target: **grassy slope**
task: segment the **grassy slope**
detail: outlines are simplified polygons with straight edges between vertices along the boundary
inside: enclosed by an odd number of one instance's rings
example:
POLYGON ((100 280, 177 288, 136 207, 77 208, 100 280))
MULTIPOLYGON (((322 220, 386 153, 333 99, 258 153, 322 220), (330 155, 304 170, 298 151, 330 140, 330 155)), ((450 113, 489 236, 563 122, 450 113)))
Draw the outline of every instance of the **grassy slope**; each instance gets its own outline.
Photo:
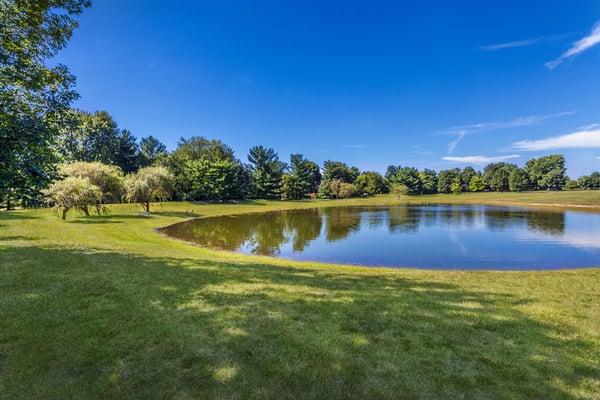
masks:
MULTIPOLYGON (((193 213, 203 216, 296 207, 330 205, 335 202, 261 202, 233 205, 197 205, 173 203, 155 207, 156 214, 148 218, 138 217, 138 208, 131 205, 112 206, 109 216, 58 221, 49 210, 0 213, 0 399, 38 398, 43 399, 258 398, 344 398, 448 398, 597 399, 600 388, 600 269, 542 272, 457 272, 373 269, 304 263, 210 251, 162 237, 153 229, 188 218, 193 213)), ((578 204, 600 206, 600 192, 547 193, 411 197, 409 201, 578 204)), ((368 199, 336 202, 343 204, 382 204, 396 201, 387 196, 368 199)))

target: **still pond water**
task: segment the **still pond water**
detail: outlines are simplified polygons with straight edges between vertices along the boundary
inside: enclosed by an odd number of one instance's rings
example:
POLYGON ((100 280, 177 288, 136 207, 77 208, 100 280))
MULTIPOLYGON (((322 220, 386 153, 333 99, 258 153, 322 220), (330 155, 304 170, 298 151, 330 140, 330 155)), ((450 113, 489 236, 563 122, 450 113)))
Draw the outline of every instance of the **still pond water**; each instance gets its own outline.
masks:
POLYGON ((419 268, 450 269, 546 269, 600 266, 600 213, 538 210, 509 207, 437 205, 430 206, 354 207, 338 207, 270 212, 196 219, 171 226, 163 230, 169 235, 207 247, 244 253, 274 256, 291 259, 373 266, 407 266, 419 268))

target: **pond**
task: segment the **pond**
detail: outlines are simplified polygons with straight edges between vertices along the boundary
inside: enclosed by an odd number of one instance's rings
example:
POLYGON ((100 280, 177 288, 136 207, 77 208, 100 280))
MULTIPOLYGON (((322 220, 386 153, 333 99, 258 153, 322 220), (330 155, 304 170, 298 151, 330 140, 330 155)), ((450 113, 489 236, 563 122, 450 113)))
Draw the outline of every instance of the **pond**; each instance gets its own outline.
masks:
POLYGON ((168 235, 211 248, 251 254, 275 256, 289 259, 373 266, 408 267, 438 269, 547 269, 600 266, 600 214, 591 212, 555 211, 509 207, 470 205, 434 205, 428 206, 353 207, 317 208, 202 218, 173 225, 162 230, 168 235))

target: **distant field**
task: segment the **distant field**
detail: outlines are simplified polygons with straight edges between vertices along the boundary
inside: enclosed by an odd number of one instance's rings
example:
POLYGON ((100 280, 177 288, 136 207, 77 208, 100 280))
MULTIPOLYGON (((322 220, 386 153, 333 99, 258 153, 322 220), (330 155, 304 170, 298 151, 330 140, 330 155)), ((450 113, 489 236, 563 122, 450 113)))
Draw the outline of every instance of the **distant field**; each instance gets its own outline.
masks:
POLYGON ((191 217, 329 205, 417 203, 465 203, 550 205, 600 210, 600 191, 493 193, 451 195, 407 196, 399 200, 390 196, 334 201, 311 200, 292 202, 249 201, 238 204, 197 204, 177 202, 153 205, 153 215, 142 218, 138 205, 109 205, 109 215, 85 218, 72 213, 67 221, 59 221, 51 210, 0 211, 0 399, 200 399, 281 399, 302 398, 325 399, 599 399, 600 377, 600 268, 549 272, 465 272, 376 269, 290 261, 207 250, 164 237, 154 230, 191 217))

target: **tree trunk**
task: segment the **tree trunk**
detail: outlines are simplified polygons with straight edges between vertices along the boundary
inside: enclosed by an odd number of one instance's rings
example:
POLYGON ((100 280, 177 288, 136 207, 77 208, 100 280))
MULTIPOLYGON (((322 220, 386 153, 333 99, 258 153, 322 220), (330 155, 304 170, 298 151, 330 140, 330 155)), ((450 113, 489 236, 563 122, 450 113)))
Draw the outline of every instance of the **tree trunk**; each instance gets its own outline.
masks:
POLYGON ((68 209, 63 209, 65 208, 61 209, 61 220, 66 220, 66 217, 68 209))
POLYGON ((6 210, 9 211, 12 209, 11 199, 9 195, 6 200, 6 210))
POLYGON ((147 213, 151 212, 150 211, 150 203, 148 202, 146 203, 144 203, 144 208, 147 213))
POLYGON ((82 206, 81 208, 85 215, 89 217, 90 215, 89 210, 87 205, 82 206))

